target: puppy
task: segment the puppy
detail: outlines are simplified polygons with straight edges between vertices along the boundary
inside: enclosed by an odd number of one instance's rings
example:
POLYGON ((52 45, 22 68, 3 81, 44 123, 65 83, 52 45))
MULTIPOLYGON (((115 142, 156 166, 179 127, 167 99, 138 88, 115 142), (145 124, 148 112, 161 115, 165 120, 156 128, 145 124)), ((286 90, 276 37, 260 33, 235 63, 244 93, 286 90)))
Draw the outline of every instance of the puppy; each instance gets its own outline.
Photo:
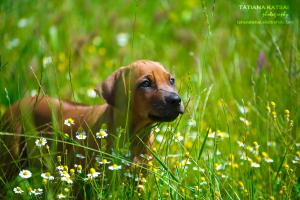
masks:
MULTIPOLYGON (((28 150, 33 148, 35 138, 25 137, 35 135, 41 136, 59 138, 57 133, 67 134, 71 138, 76 140, 76 135, 84 132, 86 136, 84 144, 95 149, 102 149, 99 141, 94 134, 104 127, 107 131, 108 135, 107 139, 107 149, 116 149, 124 147, 125 141, 129 142, 129 149, 131 153, 132 160, 136 162, 140 160, 139 155, 148 153, 147 149, 151 147, 154 137, 149 127, 156 122, 168 122, 177 118, 184 110, 181 99, 176 90, 175 85, 175 79, 160 63, 148 60, 139 60, 125 67, 120 68, 110 76, 100 85, 95 90, 99 95, 100 93, 107 102, 102 105, 87 105, 70 102, 44 96, 28 97, 21 100, 13 104, 4 115, 2 122, 3 130, 15 134, 11 136, 5 136, 0 145, 1 155, 0 159, 3 172, 8 173, 13 167, 6 168, 13 163, 13 161, 28 157, 33 157, 33 152, 28 150), (63 122, 70 117, 75 123, 68 126, 63 122)), ((58 153, 68 152, 68 156, 73 157, 75 153, 85 153, 83 148, 75 148, 71 144, 65 149, 58 145, 58 153)))

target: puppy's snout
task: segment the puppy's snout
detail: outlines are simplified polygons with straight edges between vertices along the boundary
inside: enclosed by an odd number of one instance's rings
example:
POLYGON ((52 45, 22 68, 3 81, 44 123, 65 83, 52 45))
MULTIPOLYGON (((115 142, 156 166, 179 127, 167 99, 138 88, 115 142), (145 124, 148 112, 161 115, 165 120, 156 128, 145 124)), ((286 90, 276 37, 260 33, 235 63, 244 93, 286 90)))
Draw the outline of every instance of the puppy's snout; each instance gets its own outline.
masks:
POLYGON ((168 95, 166 98, 166 102, 169 104, 174 105, 179 105, 181 103, 181 99, 179 95, 175 94, 170 94, 172 95, 168 95))

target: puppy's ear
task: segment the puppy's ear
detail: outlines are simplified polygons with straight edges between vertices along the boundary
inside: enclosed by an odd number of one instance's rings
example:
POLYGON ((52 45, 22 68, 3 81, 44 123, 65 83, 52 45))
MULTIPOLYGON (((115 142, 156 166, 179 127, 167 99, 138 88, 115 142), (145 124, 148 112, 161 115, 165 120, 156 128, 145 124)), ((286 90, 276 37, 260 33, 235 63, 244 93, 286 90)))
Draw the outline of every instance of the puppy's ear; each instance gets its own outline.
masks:
POLYGON ((124 101, 123 97, 124 98, 126 98, 127 94, 127 87, 126 89, 127 82, 127 78, 129 70, 129 68, 127 67, 122 67, 116 71, 111 75, 101 84, 96 87, 95 90, 98 95, 102 95, 108 104, 115 106, 117 104, 116 99, 116 97, 120 98, 119 102, 120 101, 124 101))

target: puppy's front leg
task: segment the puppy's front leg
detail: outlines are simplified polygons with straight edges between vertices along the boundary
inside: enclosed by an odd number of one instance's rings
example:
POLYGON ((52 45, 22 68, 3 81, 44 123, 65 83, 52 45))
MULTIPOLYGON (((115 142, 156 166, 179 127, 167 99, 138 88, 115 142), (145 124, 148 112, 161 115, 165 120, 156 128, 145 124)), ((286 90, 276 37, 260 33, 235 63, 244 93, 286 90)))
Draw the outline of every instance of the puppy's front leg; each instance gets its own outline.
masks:
POLYGON ((137 164, 142 164, 142 165, 147 163, 147 160, 148 162, 150 157, 151 159, 151 154, 149 150, 148 151, 149 147, 151 149, 153 145, 154 139, 154 135, 152 130, 149 135, 149 136, 144 137, 142 141, 138 138, 133 142, 131 144, 131 150, 133 162, 137 164))

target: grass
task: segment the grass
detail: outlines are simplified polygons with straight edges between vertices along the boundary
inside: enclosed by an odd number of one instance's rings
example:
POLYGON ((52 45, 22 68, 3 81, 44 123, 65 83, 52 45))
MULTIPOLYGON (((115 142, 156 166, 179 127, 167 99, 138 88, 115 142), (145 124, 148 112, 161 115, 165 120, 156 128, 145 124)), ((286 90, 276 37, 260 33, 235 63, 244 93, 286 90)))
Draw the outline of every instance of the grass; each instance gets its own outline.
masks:
MULTIPOLYGON (((123 166, 121 170, 111 171, 102 165, 94 167, 101 175, 90 181, 83 181, 93 170, 77 167, 65 166, 63 170, 71 174, 73 185, 60 181, 56 167, 65 163, 67 157, 57 158, 53 146, 40 148, 36 158, 30 158, 39 161, 41 167, 28 166, 33 173, 32 178, 24 179, 19 176, 9 182, 2 176, 0 182, 5 185, 6 199, 51 199, 60 194, 72 198, 79 198, 78 193, 82 189, 81 198, 92 199, 182 199, 300 199, 299 163, 300 153, 299 124, 300 120, 299 37, 298 5, 296 1, 284 2, 290 6, 288 12, 294 22, 288 25, 237 25, 236 20, 245 15, 259 19, 261 12, 251 12, 243 13, 237 6, 243 2, 235 1, 229 4, 225 1, 142 1, 35 1, 5 1, 0 2, 0 34, 1 38, 0 55, 0 113, 4 113, 8 106, 22 97, 40 93, 54 97, 92 104, 101 104, 105 100, 93 96, 92 89, 116 69, 138 59, 145 58, 160 61, 176 76, 176 84, 186 106, 184 115, 171 123, 162 123, 154 127, 156 139, 155 148, 151 150, 154 160, 148 163, 148 175, 130 174, 126 169, 127 158, 120 155, 106 155, 100 151, 86 147, 76 141, 64 139, 47 138, 48 142, 52 140, 80 146, 87 151, 96 151, 113 163, 123 166), (28 188, 43 188, 42 195, 29 195, 28 188), (52 181, 44 179, 39 175, 43 172, 49 172, 56 178, 52 181), (12 189, 18 186, 25 192, 21 194, 15 194, 12 189)), ((25 137, 40 138, 28 132, 25 137)), ((1 132, 2 137, 11 133, 1 132)))

